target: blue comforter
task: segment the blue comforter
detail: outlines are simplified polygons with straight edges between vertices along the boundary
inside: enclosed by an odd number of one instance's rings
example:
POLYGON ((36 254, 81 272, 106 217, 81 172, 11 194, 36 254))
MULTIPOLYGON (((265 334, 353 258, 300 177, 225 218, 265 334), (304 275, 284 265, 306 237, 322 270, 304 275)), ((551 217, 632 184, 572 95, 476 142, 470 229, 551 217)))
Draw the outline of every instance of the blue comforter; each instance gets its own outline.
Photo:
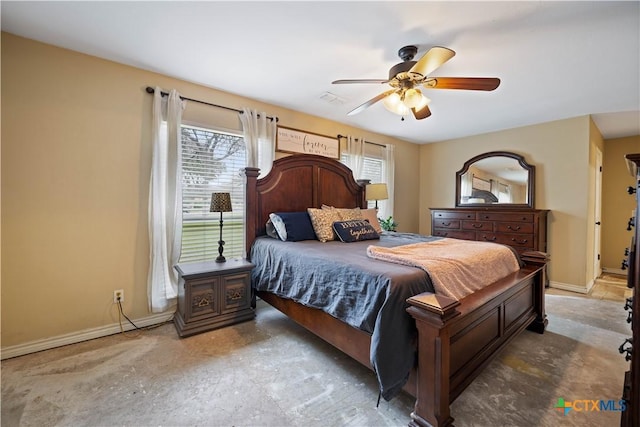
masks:
POLYGON ((256 290, 270 292, 310 307, 320 309, 356 328, 371 334, 370 360, 378 379, 381 394, 387 401, 395 396, 403 387, 415 362, 415 344, 416 334, 415 323, 406 311, 407 306, 406 299, 421 292, 434 291, 428 274, 420 269, 367 258, 366 247, 372 245, 390 247, 439 239, 435 237, 406 233, 383 232, 380 239, 353 243, 308 241, 286 242, 266 237, 257 238, 251 250, 251 260, 256 266, 252 272, 252 285, 256 290))

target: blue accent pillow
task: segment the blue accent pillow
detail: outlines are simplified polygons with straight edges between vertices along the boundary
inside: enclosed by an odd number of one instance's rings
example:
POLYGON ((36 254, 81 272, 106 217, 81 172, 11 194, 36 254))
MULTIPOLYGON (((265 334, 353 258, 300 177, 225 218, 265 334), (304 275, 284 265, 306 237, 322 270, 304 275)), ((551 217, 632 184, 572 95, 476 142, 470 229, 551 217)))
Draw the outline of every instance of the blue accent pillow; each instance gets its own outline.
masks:
POLYGON ((370 223, 366 220, 351 220, 347 221, 339 221, 333 223, 333 228, 339 239, 343 242, 353 242, 376 239, 379 239, 379 235, 370 223))
POLYGON ((307 212, 284 212, 280 213, 274 213, 270 214, 270 218, 278 235, 282 241, 287 241, 317 240, 311 220, 307 212))

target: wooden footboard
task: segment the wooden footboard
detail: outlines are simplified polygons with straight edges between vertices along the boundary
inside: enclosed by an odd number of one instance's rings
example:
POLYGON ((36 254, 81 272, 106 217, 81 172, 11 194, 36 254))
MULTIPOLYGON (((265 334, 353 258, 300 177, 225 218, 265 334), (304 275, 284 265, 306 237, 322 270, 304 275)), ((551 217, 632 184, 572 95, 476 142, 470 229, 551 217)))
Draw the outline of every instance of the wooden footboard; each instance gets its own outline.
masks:
POLYGON ((529 253, 524 257, 528 263, 524 268, 459 301, 431 293, 424 293, 408 299, 410 306, 407 310, 416 321, 418 332, 418 363, 416 381, 416 402, 414 411, 411 416, 410 426, 451 426, 453 421, 449 406, 506 344, 526 327, 543 334, 547 321, 544 307, 545 271, 546 255, 542 253, 529 253))

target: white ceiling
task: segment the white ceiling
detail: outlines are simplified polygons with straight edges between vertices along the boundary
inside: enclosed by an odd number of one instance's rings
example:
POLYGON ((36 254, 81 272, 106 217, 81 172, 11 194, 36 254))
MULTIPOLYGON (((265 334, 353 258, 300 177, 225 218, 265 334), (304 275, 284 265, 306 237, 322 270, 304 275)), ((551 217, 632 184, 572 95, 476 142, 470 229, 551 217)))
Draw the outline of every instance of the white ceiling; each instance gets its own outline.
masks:
POLYGON ((606 139, 640 134, 640 2, 563 2, 524 1, 508 2, 337 2, 333 1, 311 2, 25 2, 1 1, 1 27, 3 31, 148 70, 409 141, 426 143, 590 114, 606 139), (330 85, 336 79, 387 78, 388 69, 399 61, 397 50, 410 43, 419 47, 417 59, 435 44, 453 49, 457 55, 431 74, 435 77, 500 77, 502 85, 493 92, 442 90, 427 90, 432 116, 419 122, 410 116, 403 121, 378 103, 356 116, 346 116, 348 112, 389 87, 385 85, 330 85), (342 106, 320 98, 327 91, 346 100, 342 106))

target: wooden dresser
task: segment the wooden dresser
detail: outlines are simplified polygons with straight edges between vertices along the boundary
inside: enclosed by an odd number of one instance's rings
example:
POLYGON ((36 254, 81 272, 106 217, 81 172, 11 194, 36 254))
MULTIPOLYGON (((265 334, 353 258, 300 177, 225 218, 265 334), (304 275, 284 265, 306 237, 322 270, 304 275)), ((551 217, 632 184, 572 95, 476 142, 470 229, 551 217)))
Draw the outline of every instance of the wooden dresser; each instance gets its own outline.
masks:
POLYGON ((630 362, 630 369, 625 373, 623 396, 626 408, 622 413, 621 426, 626 427, 640 427, 640 421, 640 287, 640 226, 638 214, 640 210, 640 153, 626 155, 627 163, 629 170, 635 178, 635 187, 629 187, 629 193, 635 197, 636 203, 635 216, 630 219, 628 227, 633 227, 634 231, 630 246, 626 252, 628 257, 623 263, 623 268, 628 266, 628 277, 627 281, 628 287, 634 289, 632 297, 627 299, 624 308, 629 312, 627 320, 631 325, 632 336, 624 341, 619 349, 620 353, 625 354, 625 359, 630 362))
POLYGON ((491 208, 466 207, 452 208, 431 208, 432 230, 431 235, 469 240, 494 242, 511 246, 520 253, 527 251, 539 251, 546 252, 547 246, 547 210, 540 210, 536 209, 499 207, 492 206, 491 208))

